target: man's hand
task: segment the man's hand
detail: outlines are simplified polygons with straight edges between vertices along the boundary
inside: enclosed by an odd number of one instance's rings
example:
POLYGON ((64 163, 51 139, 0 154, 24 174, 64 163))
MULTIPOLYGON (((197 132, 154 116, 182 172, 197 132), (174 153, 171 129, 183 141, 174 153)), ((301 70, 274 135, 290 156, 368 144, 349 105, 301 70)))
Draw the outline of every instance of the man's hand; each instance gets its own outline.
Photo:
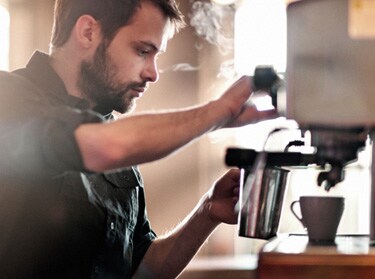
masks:
POLYGON ((153 241, 142 261, 134 278, 175 278, 188 263, 196 253, 209 236, 220 223, 237 224, 237 214, 235 211, 235 205, 238 201, 239 189, 240 170, 236 169, 230 170, 215 182, 209 192, 205 194, 191 213, 177 226, 170 232, 164 236, 153 241), (178 252, 178 257, 175 256, 178 252))
POLYGON ((227 122, 221 127, 227 128, 238 127, 252 123, 254 123, 261 120, 273 118, 277 116, 276 110, 272 109, 273 110, 258 111, 256 107, 248 102, 249 99, 253 91, 253 87, 252 78, 248 76, 243 76, 229 87, 225 92, 219 99, 218 101, 225 105, 229 112, 230 116, 227 122))
POLYGON ((216 181, 213 186, 207 194, 206 206, 206 210, 208 210, 208 216, 213 222, 218 224, 223 222, 229 224, 236 224, 238 220, 238 215, 235 209, 235 206, 238 201, 239 195, 240 169, 231 169, 225 174, 216 181))

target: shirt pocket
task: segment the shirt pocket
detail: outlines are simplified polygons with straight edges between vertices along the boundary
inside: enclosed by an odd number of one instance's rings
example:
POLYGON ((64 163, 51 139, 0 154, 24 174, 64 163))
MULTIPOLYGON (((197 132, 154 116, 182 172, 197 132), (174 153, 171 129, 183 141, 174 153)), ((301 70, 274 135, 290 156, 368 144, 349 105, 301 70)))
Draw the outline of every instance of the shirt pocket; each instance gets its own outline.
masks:
POLYGON ((114 186, 118 188, 122 188, 133 187, 142 186, 142 180, 136 168, 129 168, 121 171, 105 173, 104 175, 105 179, 111 183, 114 186))
POLYGON ((117 215, 120 216, 126 220, 126 225, 132 232, 136 225, 139 209, 139 182, 131 168, 129 171, 123 171, 115 173, 110 173, 104 174, 105 179, 109 182, 111 186, 108 190, 108 198, 111 202, 112 207, 110 210, 117 215))

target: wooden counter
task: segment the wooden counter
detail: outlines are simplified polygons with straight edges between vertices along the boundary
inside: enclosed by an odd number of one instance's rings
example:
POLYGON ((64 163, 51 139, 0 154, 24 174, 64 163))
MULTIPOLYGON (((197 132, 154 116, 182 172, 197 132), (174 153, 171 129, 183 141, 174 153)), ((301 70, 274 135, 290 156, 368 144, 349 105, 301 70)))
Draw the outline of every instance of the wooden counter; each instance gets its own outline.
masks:
POLYGON ((335 245, 325 246, 310 245, 306 235, 291 235, 289 236, 281 236, 267 243, 259 253, 258 268, 258 279, 289 278, 317 279, 356 278, 364 279, 371 278, 375 278, 375 247, 370 247, 368 236, 358 235, 359 236, 347 235, 336 236, 335 245))
POLYGON ((198 258, 193 260, 188 266, 184 272, 180 275, 179 279, 256 279, 256 273, 257 261, 258 257, 255 255, 241 255, 237 256, 218 256, 203 258, 198 258))

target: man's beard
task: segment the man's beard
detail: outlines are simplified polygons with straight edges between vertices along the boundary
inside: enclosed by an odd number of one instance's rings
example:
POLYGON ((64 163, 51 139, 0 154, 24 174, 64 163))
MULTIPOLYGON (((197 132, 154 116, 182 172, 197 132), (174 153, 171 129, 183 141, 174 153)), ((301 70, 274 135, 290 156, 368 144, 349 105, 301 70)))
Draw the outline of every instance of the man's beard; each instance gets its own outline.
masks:
POLYGON ((134 98, 130 93, 130 88, 142 86, 140 83, 120 83, 116 78, 117 68, 107 53, 107 45, 103 42, 97 49, 92 61, 83 61, 81 65, 80 75, 78 79, 78 85, 84 97, 95 105, 95 110, 103 114, 107 114, 115 110, 121 113, 130 112, 135 106, 135 102, 134 98))

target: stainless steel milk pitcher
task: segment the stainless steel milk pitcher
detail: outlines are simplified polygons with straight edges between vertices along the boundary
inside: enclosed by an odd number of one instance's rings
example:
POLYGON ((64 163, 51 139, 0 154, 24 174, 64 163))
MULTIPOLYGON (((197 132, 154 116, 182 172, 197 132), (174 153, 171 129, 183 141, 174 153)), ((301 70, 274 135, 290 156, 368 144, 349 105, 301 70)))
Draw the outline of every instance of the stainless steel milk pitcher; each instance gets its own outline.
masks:
POLYGON ((276 236, 278 229, 287 181, 289 170, 278 167, 271 167, 258 163, 254 168, 250 169, 242 168, 239 203, 239 236, 262 239, 269 239, 276 236))

